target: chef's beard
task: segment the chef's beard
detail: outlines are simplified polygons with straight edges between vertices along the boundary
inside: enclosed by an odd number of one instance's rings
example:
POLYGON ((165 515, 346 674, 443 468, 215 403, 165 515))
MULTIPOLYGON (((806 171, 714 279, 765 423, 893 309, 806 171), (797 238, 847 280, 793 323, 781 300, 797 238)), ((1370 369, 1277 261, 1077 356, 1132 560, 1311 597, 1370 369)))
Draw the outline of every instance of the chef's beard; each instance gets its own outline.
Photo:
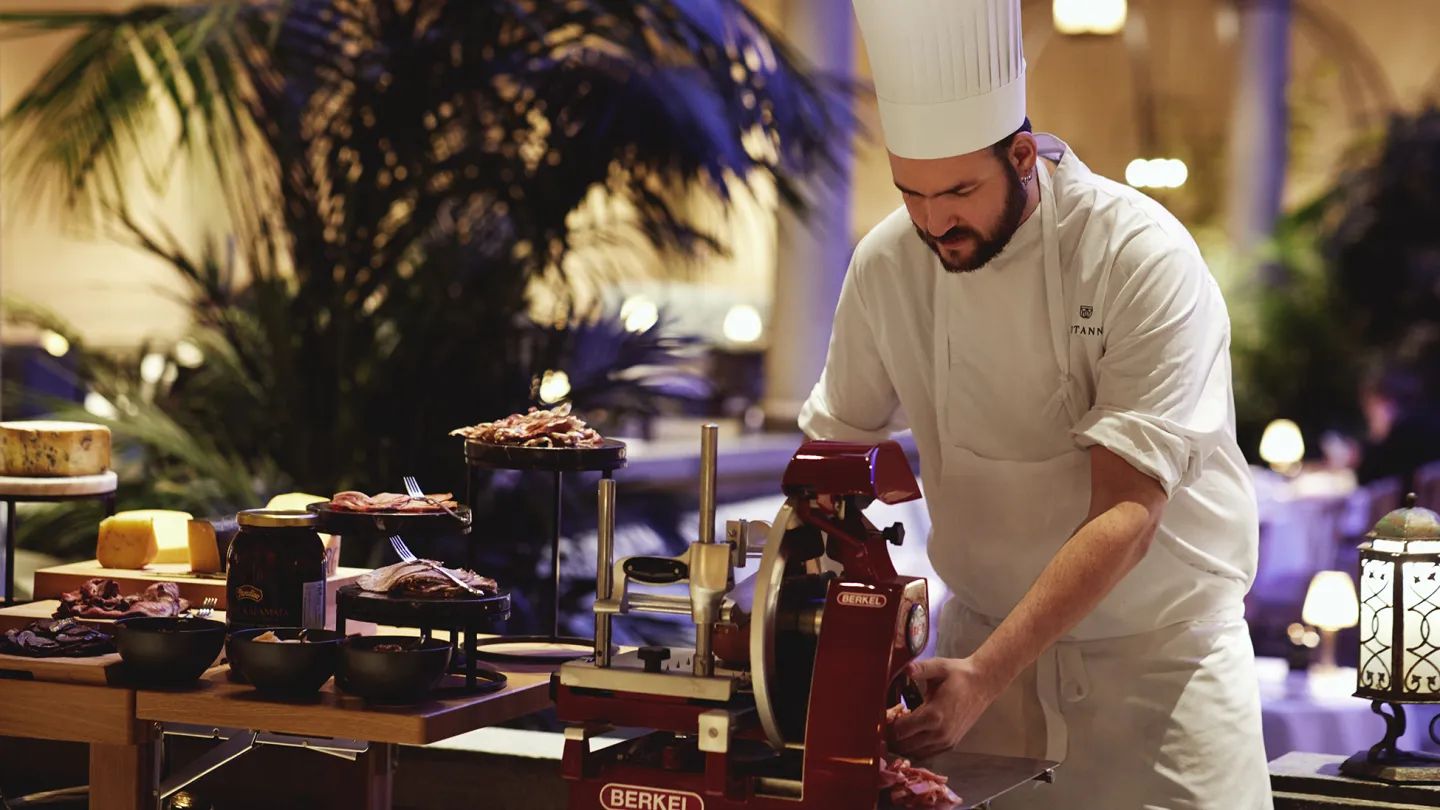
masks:
POLYGON ((1027 198, 1025 185, 1021 182, 1017 169, 1007 160, 1002 160, 1009 176, 1005 205, 997 222, 988 235, 966 227, 956 226, 937 238, 918 225, 914 225, 917 235, 931 248, 947 271, 953 273, 971 272, 985 266, 1005 249, 1022 223, 1027 198), (962 237, 967 239, 975 246, 968 259, 958 262, 949 259, 939 242, 962 237))

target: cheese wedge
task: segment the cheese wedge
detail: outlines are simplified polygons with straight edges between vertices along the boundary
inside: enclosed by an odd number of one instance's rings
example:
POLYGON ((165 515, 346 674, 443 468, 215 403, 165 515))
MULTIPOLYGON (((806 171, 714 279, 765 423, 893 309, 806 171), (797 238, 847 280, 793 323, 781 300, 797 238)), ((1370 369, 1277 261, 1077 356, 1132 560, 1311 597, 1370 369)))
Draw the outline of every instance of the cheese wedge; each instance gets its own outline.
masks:
POLYGON ((157 542, 154 519, 150 517, 121 516, 124 513, 106 518, 100 523, 96 554, 96 558, 102 567, 120 569, 141 569, 156 559, 159 550, 157 542))
MULTIPOLYGON (((327 502, 328 498, 301 493, 285 493, 274 496, 267 505, 265 509, 274 510, 305 510, 312 504, 319 502, 327 502)), ((335 577, 338 567, 341 537, 320 533, 320 537, 325 546, 326 552, 326 577, 335 577)))
POLYGON ((301 493, 285 493, 274 496, 265 507, 268 510, 291 510, 298 511, 305 510, 312 504, 319 502, 327 502, 329 498, 301 493))
POLYGON ((111 433, 107 427, 87 423, 50 421, 0 422, 0 475, 19 477, 68 477, 98 475, 110 469, 111 453, 111 433))
POLYGON ((187 526, 190 569, 196 573, 219 572, 223 570, 222 559, 234 537, 238 532, 238 525, 233 517, 215 517, 189 520, 187 526))
POLYGON ((152 519, 158 551, 157 555, 152 561, 158 563, 189 563, 188 522, 194 517, 186 512, 167 510, 132 510, 117 513, 116 517, 123 517, 141 519, 147 518, 152 519))

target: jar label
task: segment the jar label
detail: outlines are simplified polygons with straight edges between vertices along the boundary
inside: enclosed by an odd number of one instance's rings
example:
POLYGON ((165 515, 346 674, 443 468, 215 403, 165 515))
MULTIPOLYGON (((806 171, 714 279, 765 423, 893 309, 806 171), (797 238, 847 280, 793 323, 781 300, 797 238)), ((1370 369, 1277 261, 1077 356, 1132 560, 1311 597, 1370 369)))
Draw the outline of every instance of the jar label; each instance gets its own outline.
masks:
POLYGON ((324 580, 304 583, 302 587, 303 596, 302 617, 302 627, 324 629, 326 624, 327 603, 326 596, 326 584, 324 580))

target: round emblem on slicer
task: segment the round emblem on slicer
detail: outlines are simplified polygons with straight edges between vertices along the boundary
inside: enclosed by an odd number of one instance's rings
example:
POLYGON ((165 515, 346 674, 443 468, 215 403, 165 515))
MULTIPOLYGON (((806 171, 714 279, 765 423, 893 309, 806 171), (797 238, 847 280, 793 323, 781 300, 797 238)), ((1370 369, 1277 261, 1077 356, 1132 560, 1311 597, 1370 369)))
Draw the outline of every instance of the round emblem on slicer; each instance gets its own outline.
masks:
POLYGON ((910 653, 917 656, 922 653, 928 642, 929 637, 928 612, 925 606, 917 603, 910 609, 907 619, 907 641, 910 653))

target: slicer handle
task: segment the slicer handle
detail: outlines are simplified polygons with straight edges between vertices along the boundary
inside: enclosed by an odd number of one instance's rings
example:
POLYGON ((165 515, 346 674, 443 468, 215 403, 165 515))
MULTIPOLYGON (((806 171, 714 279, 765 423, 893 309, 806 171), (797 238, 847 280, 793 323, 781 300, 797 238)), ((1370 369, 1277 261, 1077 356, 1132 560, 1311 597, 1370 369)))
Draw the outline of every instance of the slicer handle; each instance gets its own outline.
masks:
POLYGON ((908 709, 913 711, 919 707, 924 701, 923 695, 918 684, 906 676, 905 682, 901 690, 901 695, 908 709))
POLYGON ((668 585, 685 581, 689 576, 689 569, 686 561, 669 558, 640 556, 628 558, 623 565, 624 574, 631 580, 649 585, 668 585))

